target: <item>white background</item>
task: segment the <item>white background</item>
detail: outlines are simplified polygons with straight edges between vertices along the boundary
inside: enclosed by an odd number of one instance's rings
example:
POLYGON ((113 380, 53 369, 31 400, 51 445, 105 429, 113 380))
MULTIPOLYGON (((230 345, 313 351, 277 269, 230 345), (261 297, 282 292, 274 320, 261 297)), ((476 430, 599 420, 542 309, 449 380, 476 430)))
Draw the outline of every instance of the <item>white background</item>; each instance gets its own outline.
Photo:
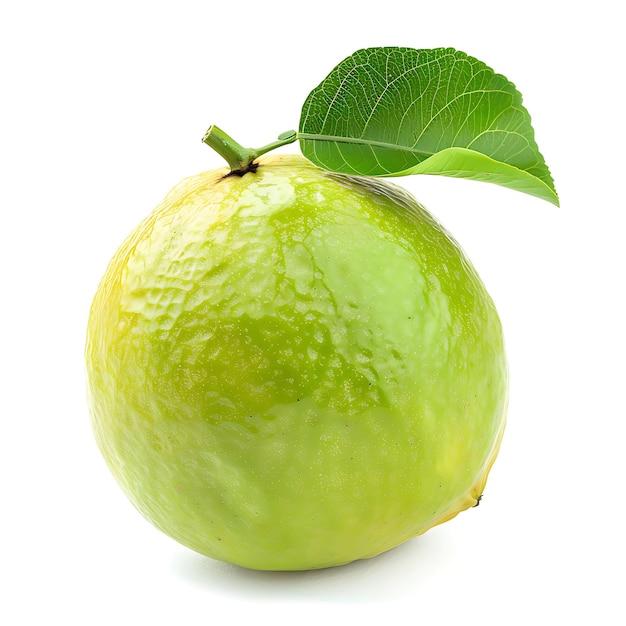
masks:
POLYGON ((624 468, 625 368, 623 223, 624 217, 623 33, 616 3, 601 0, 591 3, 507 2, 249 2, 25 1, 0 8, 0 236, 1 480, 0 623, 10 625, 35 624, 340 624, 418 623, 425 624, 626 624, 624 560, 624 468), (537 141, 553 173, 562 202, 561 208, 493 185, 433 177, 399 180, 451 230, 474 262, 498 306, 505 327, 512 379, 508 430, 481 506, 378 558, 331 570, 292 574, 251 572, 199 557, 158 532, 132 508, 110 476, 92 438, 87 415, 82 355, 89 304, 105 266, 122 239, 181 178, 223 164, 199 139, 213 122, 247 145, 260 146, 297 125, 303 99, 335 65, 359 47, 402 44, 418 48, 453 46, 482 60, 515 82, 533 119, 537 141))

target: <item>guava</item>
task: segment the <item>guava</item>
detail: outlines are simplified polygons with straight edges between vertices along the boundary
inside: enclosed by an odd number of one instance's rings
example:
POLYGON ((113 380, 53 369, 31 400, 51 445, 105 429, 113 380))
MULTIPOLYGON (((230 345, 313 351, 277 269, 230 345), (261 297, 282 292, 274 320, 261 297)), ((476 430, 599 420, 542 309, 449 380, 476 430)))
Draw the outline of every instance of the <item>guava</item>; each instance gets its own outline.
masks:
POLYGON ((492 299, 462 249, 438 222, 402 188, 378 179, 353 177, 326 172, 298 156, 265 156, 242 176, 221 168, 183 180, 130 236, 114 256, 95 295, 89 318, 86 351, 90 413, 96 440, 111 471, 135 507, 160 530, 191 549, 218 560, 260 570, 299 570, 332 566, 376 556, 477 504, 498 450, 505 423, 508 374, 501 323, 492 299))

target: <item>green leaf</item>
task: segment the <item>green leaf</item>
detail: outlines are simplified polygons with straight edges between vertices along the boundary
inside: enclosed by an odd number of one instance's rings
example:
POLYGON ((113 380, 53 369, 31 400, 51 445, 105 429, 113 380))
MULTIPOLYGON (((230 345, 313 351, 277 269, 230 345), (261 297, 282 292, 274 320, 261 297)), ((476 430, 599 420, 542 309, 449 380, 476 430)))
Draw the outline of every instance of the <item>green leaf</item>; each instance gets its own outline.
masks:
POLYGON ((341 62, 308 97, 302 110, 298 135, 303 155, 319 166, 332 171, 367 176, 398 176, 412 174, 436 174, 491 182, 536 196, 558 205, 558 199, 553 180, 535 141, 529 114, 522 104, 522 97, 511 82, 476 59, 452 48, 422 49, 385 47, 360 50, 341 62))

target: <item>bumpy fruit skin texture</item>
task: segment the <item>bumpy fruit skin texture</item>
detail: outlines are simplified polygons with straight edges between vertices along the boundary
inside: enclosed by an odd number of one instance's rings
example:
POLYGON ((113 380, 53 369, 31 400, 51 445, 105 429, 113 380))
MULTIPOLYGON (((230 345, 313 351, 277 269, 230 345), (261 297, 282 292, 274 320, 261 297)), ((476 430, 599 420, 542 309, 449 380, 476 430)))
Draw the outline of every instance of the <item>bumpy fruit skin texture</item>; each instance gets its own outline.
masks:
POLYGON ((256 569, 289 570, 327 567, 377 555, 476 504, 496 455, 505 422, 508 376, 500 321, 489 295, 463 252, 435 220, 405 192, 389 183, 330 174, 293 155, 262 159, 258 171, 224 178, 227 169, 204 173, 183 181, 126 241, 111 262, 95 296, 90 315, 86 353, 91 416, 97 442, 111 470, 132 502, 154 525, 189 548, 213 558, 256 569))

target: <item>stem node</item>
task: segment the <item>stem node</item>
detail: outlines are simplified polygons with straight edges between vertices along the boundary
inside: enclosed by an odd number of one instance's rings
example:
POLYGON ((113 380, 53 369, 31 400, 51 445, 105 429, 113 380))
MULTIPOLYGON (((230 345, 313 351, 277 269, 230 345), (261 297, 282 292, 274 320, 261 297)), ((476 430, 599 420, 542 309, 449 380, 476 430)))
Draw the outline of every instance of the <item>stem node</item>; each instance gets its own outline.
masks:
POLYGON ((286 145, 295 141, 298 135, 296 131, 288 131, 280 134, 277 140, 260 148, 256 149, 245 148, 238 143, 218 127, 213 124, 205 134, 202 141, 212 148, 226 160, 231 170, 231 174, 245 175, 248 172, 256 170, 255 159, 268 152, 283 145, 286 145))

